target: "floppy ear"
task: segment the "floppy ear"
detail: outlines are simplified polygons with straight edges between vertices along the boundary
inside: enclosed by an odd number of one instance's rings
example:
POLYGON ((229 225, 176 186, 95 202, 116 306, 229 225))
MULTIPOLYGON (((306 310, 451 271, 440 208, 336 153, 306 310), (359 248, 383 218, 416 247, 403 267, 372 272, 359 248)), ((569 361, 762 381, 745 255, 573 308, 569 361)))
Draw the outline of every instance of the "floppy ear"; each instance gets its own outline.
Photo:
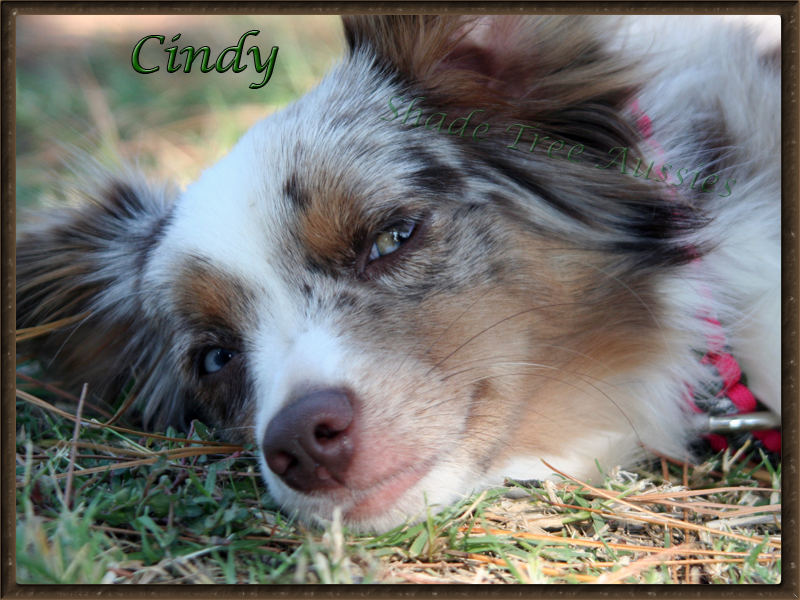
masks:
POLYGON ((151 187, 135 176, 94 175, 97 184, 75 192, 76 205, 39 213, 46 216, 20 231, 17 244, 16 325, 19 330, 59 321, 63 324, 46 336, 38 336, 22 344, 21 350, 37 353, 48 372, 55 372, 68 387, 88 383, 90 393, 113 403, 133 376, 136 380, 135 393, 147 401, 146 417, 151 425, 162 428, 168 424, 182 425, 185 393, 169 365, 168 338, 154 311, 146 309, 145 299, 153 300, 151 292, 143 287, 143 274, 152 251, 158 245, 171 217, 171 202, 164 190, 151 187))
MULTIPOLYGON (((415 97, 414 109, 445 113, 449 121, 481 110, 480 121, 494 133, 476 142, 473 136, 449 135, 469 160, 480 161, 481 171, 505 182, 501 194, 533 228, 541 228, 543 212, 537 209, 544 203, 561 215, 547 224, 552 234, 584 248, 606 252, 625 269, 679 265, 697 256, 698 242, 694 233, 704 222, 699 210, 687 202, 670 198, 653 182, 593 167, 608 164, 623 148, 631 171, 644 154, 641 150, 642 138, 629 104, 647 77, 635 56, 613 49, 621 30, 617 17, 494 16, 478 17, 422 16, 355 17, 343 18, 351 62, 378 71, 404 101, 415 97), (550 144, 580 148, 582 166, 548 157, 549 150, 532 151, 539 136, 550 144), (525 142, 515 143, 526 127, 525 142)), ((405 127, 418 127, 414 121, 405 127)))
POLYGON ((607 48, 617 29, 617 17, 585 17, 499 16, 472 17, 416 16, 344 16, 345 35, 352 57, 367 49, 382 66, 396 73, 411 86, 421 82, 428 103, 441 108, 449 115, 457 115, 479 107, 507 122, 521 121, 541 124, 543 129, 557 129, 563 138, 605 150, 615 146, 636 146, 636 136, 620 113, 636 89, 642 75, 634 58, 625 58, 607 48))

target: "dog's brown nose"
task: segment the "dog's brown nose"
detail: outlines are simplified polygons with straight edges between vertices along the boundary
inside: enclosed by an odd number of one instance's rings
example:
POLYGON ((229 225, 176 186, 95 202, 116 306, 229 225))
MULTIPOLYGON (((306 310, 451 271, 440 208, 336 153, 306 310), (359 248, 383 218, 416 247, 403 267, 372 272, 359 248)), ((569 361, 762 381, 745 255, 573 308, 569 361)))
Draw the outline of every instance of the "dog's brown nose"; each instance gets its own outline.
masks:
POLYGON ((350 428, 354 418, 354 411, 347 391, 336 389, 312 392, 300 397, 282 410, 272 419, 267 427, 262 447, 268 467, 291 487, 300 491, 309 491, 340 486, 344 483, 344 476, 353 455, 353 437, 350 428))

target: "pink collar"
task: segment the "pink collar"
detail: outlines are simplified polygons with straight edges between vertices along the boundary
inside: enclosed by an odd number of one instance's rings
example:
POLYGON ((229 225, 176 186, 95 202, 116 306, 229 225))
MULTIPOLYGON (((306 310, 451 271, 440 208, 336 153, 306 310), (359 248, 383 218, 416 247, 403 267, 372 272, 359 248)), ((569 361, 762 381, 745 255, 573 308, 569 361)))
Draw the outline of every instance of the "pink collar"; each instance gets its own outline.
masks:
MULTIPOLYGON (((714 380, 722 382, 717 390, 693 390, 687 385, 686 401, 694 413, 706 413, 712 416, 755 413, 760 404, 748 388, 737 360, 730 354, 724 329, 711 308, 711 294, 709 288, 703 288, 703 294, 709 302, 699 312, 698 317, 710 325, 706 340, 706 350, 701 360, 702 364, 716 371, 714 380)), ((714 453, 742 446, 751 435, 768 452, 780 454, 781 448, 781 429, 766 429, 762 429, 725 435, 718 433, 705 433, 703 437, 714 453)), ((653 126, 649 117, 641 108, 637 99, 633 99, 629 107, 636 119, 636 126, 645 141, 661 161, 666 153, 653 137, 653 126)), ((668 193, 674 201, 676 194, 673 186, 668 186, 668 193)), ((697 258, 692 262, 699 268, 702 258, 697 258)), ((660 170, 662 165, 658 164, 655 169, 660 170)))

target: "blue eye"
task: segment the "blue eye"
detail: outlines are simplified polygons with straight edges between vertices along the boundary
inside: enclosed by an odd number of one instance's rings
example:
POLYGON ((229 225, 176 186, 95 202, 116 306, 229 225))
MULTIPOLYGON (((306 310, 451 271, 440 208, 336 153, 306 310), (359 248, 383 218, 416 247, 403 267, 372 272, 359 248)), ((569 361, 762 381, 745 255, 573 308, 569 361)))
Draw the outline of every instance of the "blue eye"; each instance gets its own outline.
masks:
POLYGON ((220 370, 234 357, 236 353, 222 348, 213 348, 207 352, 203 358, 202 369, 202 374, 209 374, 220 370))
POLYGON ((411 237, 416 224, 412 222, 408 222, 403 224, 392 227, 378 234, 374 242, 368 259, 371 261, 396 251, 411 237))

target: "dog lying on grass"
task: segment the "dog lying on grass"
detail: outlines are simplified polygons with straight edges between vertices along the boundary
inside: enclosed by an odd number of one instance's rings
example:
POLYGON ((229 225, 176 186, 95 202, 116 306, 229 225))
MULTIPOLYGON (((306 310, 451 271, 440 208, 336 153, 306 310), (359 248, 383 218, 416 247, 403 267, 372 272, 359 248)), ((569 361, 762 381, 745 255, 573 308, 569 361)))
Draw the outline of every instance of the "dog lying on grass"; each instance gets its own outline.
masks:
POLYGON ((347 525, 364 530, 387 529, 485 485, 549 476, 545 461, 578 477, 597 477, 600 470, 639 459, 647 449, 682 458, 698 435, 693 408, 729 384, 720 357, 735 357, 757 399, 780 413, 780 78, 776 52, 756 51, 748 34, 702 18, 512 17, 345 17, 346 57, 311 93, 252 128, 224 159, 175 197, 132 173, 91 175, 78 205, 49 214, 20 233, 17 248, 17 326, 24 327, 84 315, 34 347, 61 377, 112 401, 132 379, 149 427, 184 426, 197 417, 233 441, 257 443, 268 489, 286 510, 307 519, 328 518, 339 505, 347 525))

